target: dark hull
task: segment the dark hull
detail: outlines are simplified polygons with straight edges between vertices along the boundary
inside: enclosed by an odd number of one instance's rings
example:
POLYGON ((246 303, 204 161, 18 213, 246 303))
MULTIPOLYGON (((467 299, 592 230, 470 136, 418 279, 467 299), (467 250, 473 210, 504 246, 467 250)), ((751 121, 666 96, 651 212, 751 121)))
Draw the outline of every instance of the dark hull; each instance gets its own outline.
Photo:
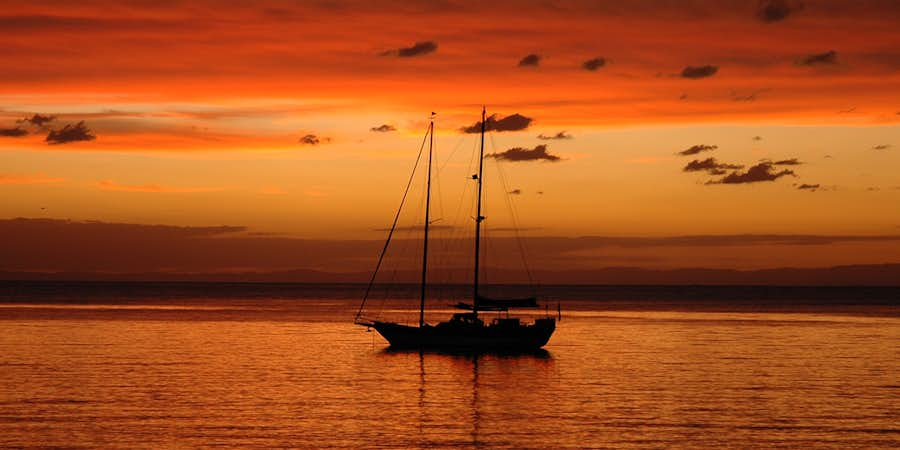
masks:
POLYGON ((537 319, 534 324, 509 326, 497 325, 441 323, 435 326, 427 325, 423 327, 417 327, 388 322, 375 321, 371 324, 390 344, 391 348, 404 349, 410 348, 460 350, 530 350, 539 349, 547 343, 555 329, 555 320, 551 318, 537 319))

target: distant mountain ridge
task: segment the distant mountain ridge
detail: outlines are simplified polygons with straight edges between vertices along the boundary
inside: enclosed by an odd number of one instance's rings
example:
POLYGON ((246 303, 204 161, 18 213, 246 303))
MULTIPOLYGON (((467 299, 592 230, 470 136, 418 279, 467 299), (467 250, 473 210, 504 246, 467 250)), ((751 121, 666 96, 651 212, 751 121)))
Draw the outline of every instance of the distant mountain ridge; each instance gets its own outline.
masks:
MULTIPOLYGON (((534 278, 544 284, 623 285, 734 285, 829 286, 900 286, 900 263, 848 265, 823 268, 784 268, 749 270, 697 268, 655 269, 628 267, 611 267, 595 269, 556 271, 537 271, 534 278)), ((295 270, 258 272, 140 272, 132 273, 0 271, 0 280, 97 281, 198 281, 221 282, 285 282, 308 283, 366 283, 372 274, 364 272, 331 272, 301 269, 295 270)), ((524 284, 529 281, 520 273, 502 270, 491 270, 490 282, 500 284, 524 284)), ((403 282, 416 282, 417 273, 398 273, 396 280, 403 282)))

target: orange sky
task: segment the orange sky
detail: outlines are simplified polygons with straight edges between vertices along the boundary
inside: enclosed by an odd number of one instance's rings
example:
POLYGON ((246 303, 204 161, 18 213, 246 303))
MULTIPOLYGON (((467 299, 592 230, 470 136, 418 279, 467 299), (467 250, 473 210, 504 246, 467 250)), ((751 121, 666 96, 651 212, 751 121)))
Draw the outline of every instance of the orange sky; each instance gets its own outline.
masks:
MULTIPOLYGON (((460 191, 475 140, 458 129, 477 122, 481 104, 501 117, 517 114, 533 119, 526 129, 492 134, 487 152, 545 145, 557 161, 515 161, 502 165, 527 235, 552 236, 665 236, 743 234, 896 235, 900 229, 900 84, 900 7, 892 1, 636 1, 504 2, 398 2, 61 2, 21 3, 0 12, 0 196, 0 218, 24 217, 201 226, 226 224, 314 239, 380 239, 396 206, 431 111, 438 111, 437 149, 442 165, 447 211, 460 191), (687 163, 709 159, 737 168, 685 172, 687 163), (56 117, 47 123, 21 122, 37 114, 56 117), (677 154, 699 144, 711 147, 693 155, 677 154), (765 179, 755 181, 750 171, 759 165, 765 179), (541 140, 563 131, 572 139, 541 140), (604 62, 587 71, 583 65, 594 58, 604 62), (800 165, 770 164, 796 158, 800 165), (519 65, 531 53, 537 64, 519 65), (96 138, 78 140, 81 130, 96 138), (730 175, 736 183, 716 184, 730 175), (386 124, 392 131, 371 131, 386 124)), ((845 262, 897 262, 900 254, 851 249, 845 262)), ((774 265, 811 265, 786 253, 774 265)), ((503 203, 497 184, 488 191, 488 203, 503 203)), ((761 267, 759 254, 733 265, 761 267)), ((688 253, 665 263, 695 265, 688 253)), ((721 254, 701 260, 726 266, 721 254)), ((842 263, 836 246, 828 263, 842 263)), ((495 216, 495 228, 508 225, 495 216)))

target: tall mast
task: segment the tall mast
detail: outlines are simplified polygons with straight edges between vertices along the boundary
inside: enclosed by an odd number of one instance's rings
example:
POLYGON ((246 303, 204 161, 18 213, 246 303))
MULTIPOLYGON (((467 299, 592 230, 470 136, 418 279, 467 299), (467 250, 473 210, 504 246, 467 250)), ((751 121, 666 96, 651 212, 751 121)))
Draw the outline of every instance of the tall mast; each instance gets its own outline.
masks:
POLYGON ((476 176, 477 186, 477 202, 475 223, 475 253, 474 270, 473 293, 473 314, 477 317, 478 312, 479 294, 480 248, 481 222, 485 219, 482 215, 482 178, 484 155, 484 139, 486 127, 486 108, 483 106, 481 126, 481 131, 478 172, 476 176))
POLYGON ((426 202, 425 209, 424 232, 423 257, 422 262, 421 290, 420 303, 419 328, 424 327, 425 323, 424 318, 424 308, 426 296, 427 272, 429 232, 430 212, 431 181, 432 169, 433 138, 434 128, 434 113, 432 113, 429 129, 429 146, 427 170, 426 202))

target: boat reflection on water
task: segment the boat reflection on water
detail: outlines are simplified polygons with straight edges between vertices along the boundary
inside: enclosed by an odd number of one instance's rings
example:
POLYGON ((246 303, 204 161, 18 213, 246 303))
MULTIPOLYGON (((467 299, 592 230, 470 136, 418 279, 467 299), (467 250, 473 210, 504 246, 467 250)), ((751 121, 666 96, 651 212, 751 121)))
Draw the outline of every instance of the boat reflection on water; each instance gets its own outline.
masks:
MULTIPOLYGON (((537 387, 551 382, 557 378, 554 358, 550 351, 542 349, 519 351, 483 351, 398 349, 387 346, 378 353, 385 358, 416 358, 418 366, 418 427, 421 440, 419 444, 426 448, 439 441, 446 443, 447 433, 456 435, 455 443, 461 446, 479 447, 485 444, 478 439, 482 429, 516 421, 523 408, 542 395, 537 387), (518 378, 524 373, 529 374, 527 385, 509 382, 518 378), (515 372, 518 376, 510 377, 510 372, 515 372)), ((406 364, 415 363, 406 359, 406 364)))

